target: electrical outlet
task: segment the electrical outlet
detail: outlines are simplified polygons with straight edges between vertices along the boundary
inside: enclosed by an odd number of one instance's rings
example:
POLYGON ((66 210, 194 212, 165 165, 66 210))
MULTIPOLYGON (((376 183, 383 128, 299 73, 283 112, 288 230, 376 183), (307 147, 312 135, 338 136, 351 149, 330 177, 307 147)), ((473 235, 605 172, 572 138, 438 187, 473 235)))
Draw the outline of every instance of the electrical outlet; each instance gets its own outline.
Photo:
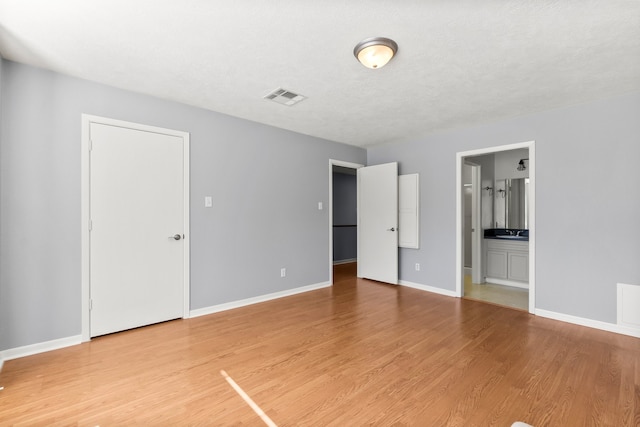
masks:
POLYGON ((415 264, 415 269, 416 271, 420 271, 420 264, 418 263, 415 264))
POLYGON ((281 268, 280 273, 281 277, 286 277, 286 268, 281 268))

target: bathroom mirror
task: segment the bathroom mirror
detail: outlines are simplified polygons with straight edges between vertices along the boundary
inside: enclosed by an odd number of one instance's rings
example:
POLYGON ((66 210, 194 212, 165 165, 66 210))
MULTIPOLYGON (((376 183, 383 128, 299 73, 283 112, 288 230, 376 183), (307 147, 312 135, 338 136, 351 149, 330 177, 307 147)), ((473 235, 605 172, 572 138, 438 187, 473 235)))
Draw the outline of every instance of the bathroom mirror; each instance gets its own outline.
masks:
POLYGON ((517 179, 510 179, 496 180, 495 184, 494 199, 494 220, 495 228, 528 229, 528 200, 529 178, 521 178, 517 179))

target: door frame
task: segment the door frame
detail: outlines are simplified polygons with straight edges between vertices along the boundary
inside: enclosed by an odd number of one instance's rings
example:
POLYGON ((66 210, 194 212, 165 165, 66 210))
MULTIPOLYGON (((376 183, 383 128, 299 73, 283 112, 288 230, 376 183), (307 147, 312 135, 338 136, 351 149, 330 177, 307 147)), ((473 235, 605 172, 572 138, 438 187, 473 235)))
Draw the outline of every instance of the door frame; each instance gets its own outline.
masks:
MULTIPOLYGON (((86 114, 81 114, 82 127, 81 148, 81 336, 82 342, 90 341, 90 210, 90 175, 91 171, 90 158, 90 127, 92 123, 114 126, 118 127, 179 137, 183 139, 183 186, 184 232, 185 240, 190 238, 189 220, 190 216, 189 172, 190 134, 185 132, 86 114)), ((184 299, 183 304, 183 318, 190 318, 190 245, 187 240, 184 245, 183 272, 184 299)))
POLYGON ((461 152, 456 153, 456 297, 463 297, 463 288, 462 283, 464 266, 462 260, 463 249, 462 240, 462 223, 463 219, 462 202, 462 164, 467 157, 525 148, 529 150, 529 208, 529 299, 529 313, 534 314, 536 306, 535 289, 535 256, 536 252, 535 247, 536 240, 535 201, 535 187, 536 183, 535 174, 535 141, 528 141, 519 143, 497 146, 461 152))
MULTIPOLYGON (((329 284, 333 286, 333 166, 338 166, 356 170, 365 166, 361 164, 349 162, 339 160, 329 159, 329 201, 328 205, 329 213, 329 284)), ((356 194, 357 204, 357 211, 359 211, 359 199, 356 194)))
POLYGON ((471 226, 473 231, 471 240, 472 250, 472 283, 481 283, 483 259, 482 256, 482 240, 480 230, 482 229, 481 214, 482 209, 481 202, 481 165, 466 161, 464 163, 472 168, 472 222, 471 226))

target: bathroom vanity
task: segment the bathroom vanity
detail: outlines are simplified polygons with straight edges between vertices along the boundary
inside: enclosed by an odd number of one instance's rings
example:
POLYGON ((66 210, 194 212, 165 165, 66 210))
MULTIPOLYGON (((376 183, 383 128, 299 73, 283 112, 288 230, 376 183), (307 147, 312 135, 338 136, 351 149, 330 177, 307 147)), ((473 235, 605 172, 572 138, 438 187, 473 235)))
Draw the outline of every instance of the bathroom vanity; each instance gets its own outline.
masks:
POLYGON ((511 286, 528 289, 529 267, 529 245, 528 230, 518 229, 487 229, 484 233, 484 239, 483 246, 485 265, 485 282, 511 286))

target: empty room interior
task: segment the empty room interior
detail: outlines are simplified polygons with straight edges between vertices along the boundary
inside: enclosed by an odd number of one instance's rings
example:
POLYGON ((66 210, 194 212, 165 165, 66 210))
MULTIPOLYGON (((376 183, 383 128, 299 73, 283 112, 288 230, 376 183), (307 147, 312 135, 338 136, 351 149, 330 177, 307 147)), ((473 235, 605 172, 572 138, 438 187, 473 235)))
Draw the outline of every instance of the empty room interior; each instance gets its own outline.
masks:
POLYGON ((193 425, 640 426, 640 2, 631 0, 453 2, 438 0, 419 2, 206 2, 0 0, 0 425, 193 425))

